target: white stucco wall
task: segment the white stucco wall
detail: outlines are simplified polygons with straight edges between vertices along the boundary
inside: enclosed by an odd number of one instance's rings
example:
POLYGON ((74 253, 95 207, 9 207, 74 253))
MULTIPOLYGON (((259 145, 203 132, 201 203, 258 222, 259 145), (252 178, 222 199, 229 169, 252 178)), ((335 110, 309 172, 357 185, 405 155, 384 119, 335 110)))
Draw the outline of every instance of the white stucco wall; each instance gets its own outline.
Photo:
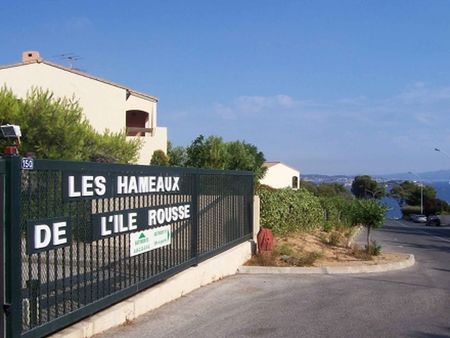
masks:
POLYGON ((300 172, 283 164, 284 163, 279 163, 269 167, 268 168, 264 177, 264 178, 260 180, 260 183, 277 189, 289 187, 292 188, 292 180, 293 176, 297 176, 299 185, 300 181, 300 172))
POLYGON ((167 128, 163 127, 157 127, 154 132, 153 136, 149 136, 149 134, 142 138, 144 142, 142 147, 140 151, 140 156, 137 164, 142 164, 146 165, 150 164, 150 162, 152 155, 155 150, 161 150, 167 153, 167 128))
POLYGON ((13 90, 14 93, 20 97, 25 97, 27 93, 33 86, 51 90, 58 97, 74 97, 78 99, 83 109, 84 114, 94 128, 102 133, 106 128, 117 133, 125 128, 125 104, 126 90, 106 84, 101 82, 41 63, 33 63, 0 70, 0 85, 5 85, 13 90))
POLYGON ((148 99, 132 94, 128 98, 126 89, 122 88, 42 63, 31 63, 8 68, 0 68, 0 86, 5 86, 11 89, 18 97, 25 97, 27 93, 33 86, 48 89, 54 93, 56 97, 74 97, 78 99, 84 114, 94 128, 101 133, 108 129, 113 132, 124 131, 126 126, 126 110, 142 110, 150 113, 146 128, 154 128, 153 134, 147 133, 143 138, 144 144, 140 153, 138 164, 149 164, 153 151, 159 149, 167 151, 167 132, 166 128, 157 127, 156 103, 148 99))

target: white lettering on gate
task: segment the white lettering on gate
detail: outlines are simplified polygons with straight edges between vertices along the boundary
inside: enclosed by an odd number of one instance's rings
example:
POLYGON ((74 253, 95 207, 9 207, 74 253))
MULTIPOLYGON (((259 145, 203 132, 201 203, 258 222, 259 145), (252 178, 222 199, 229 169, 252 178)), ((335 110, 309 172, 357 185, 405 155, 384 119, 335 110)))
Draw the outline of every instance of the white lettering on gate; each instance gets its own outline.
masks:
POLYGON ((179 183, 180 177, 164 176, 117 176, 117 187, 116 191, 118 195, 125 194, 147 193, 152 192, 177 192, 180 190, 179 183))
POLYGON ((179 189, 179 183, 180 177, 173 177, 172 191, 179 191, 180 187, 179 189))
POLYGON ((145 192, 145 193, 149 192, 149 177, 147 176, 142 176, 140 177, 139 178, 139 191, 141 192, 145 192))
POLYGON ((77 191, 75 187, 75 176, 68 176, 68 198, 81 197, 90 197, 95 195, 99 196, 103 196, 106 192, 106 179, 104 176, 100 176, 82 175, 80 181, 80 191, 77 191))
POLYGON ((164 190, 164 178, 162 177, 158 177, 157 184, 157 186, 156 191, 159 192, 163 192, 164 190))
POLYGON ((111 234, 123 233, 137 230, 138 225, 137 222, 137 212, 130 212, 126 214, 117 214, 100 217, 100 235, 103 237, 113 235, 111 234))
POLYGON ((128 192, 127 188, 128 186, 128 177, 126 176, 117 176, 117 193, 120 194, 127 194, 128 192))
POLYGON ((68 179, 68 193, 69 197, 79 197, 81 196, 81 192, 77 191, 75 191, 75 181, 74 176, 69 176, 68 179))
POLYGON ((41 224, 39 225, 35 225, 34 230, 34 247, 35 249, 39 249, 47 247, 50 244, 51 240, 51 230, 49 226, 45 224, 41 224), (44 236, 41 235, 44 234, 44 236))
POLYGON ((94 194, 93 189, 92 191, 93 185, 93 176, 82 176, 81 183, 82 196, 93 196, 94 194))
POLYGON ((74 198, 85 197, 104 196, 108 192, 119 195, 132 194, 139 194, 161 192, 180 192, 180 177, 176 176, 125 176, 117 175, 115 181, 115 186, 110 187, 105 176, 83 175, 78 176, 74 175, 67 175, 67 198, 74 198))
POLYGON ((68 243, 67 222, 65 221, 57 221, 59 222, 54 222, 50 225, 46 224, 35 224, 32 229, 34 246, 33 244, 32 249, 36 250, 48 248, 51 243, 55 247, 63 245, 68 243))
POLYGON ((138 187, 137 183, 136 178, 135 176, 131 176, 129 180, 129 182, 128 193, 132 194, 133 193, 138 193, 138 187))
POLYGON ((53 245, 56 246, 60 245, 65 244, 67 243, 66 230, 65 230, 67 223, 65 222, 55 222, 57 223, 53 223, 53 245))
POLYGON ((152 209, 148 210, 148 226, 155 226, 162 225, 166 223, 174 222, 180 220, 184 220, 190 218, 190 204, 181 205, 169 207, 163 207, 156 209, 152 209))
POLYGON ((151 176, 149 181, 150 185, 150 192, 156 192, 156 178, 155 176, 151 176))
POLYGON ((96 176, 94 180, 95 192, 98 196, 101 196, 105 195, 106 191, 106 178, 103 176, 96 176))
POLYGON ((107 236, 112 234, 112 231, 107 229, 107 217, 101 217, 101 236, 107 236))

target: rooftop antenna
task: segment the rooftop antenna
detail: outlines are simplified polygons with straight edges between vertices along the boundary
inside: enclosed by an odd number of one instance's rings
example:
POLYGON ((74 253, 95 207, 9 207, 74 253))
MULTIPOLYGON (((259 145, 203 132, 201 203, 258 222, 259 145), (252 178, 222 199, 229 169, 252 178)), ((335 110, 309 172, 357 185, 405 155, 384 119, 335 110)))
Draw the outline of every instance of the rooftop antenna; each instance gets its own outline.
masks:
POLYGON ((84 58, 77 54, 72 52, 67 52, 69 53, 64 53, 56 55, 56 57, 60 60, 61 60, 65 61, 70 69, 77 70, 81 71, 82 70, 76 67, 76 62, 83 59, 84 58))

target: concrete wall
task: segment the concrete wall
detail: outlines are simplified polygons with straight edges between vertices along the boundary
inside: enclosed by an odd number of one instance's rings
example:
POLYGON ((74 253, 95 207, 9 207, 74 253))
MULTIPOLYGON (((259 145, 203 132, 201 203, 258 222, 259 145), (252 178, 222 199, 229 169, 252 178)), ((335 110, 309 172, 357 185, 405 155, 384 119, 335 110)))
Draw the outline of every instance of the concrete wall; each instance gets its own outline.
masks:
POLYGON ((139 159, 137 163, 140 164, 149 165, 152 155, 155 150, 161 150, 167 153, 167 128, 163 127, 157 127, 154 132, 152 137, 147 133, 145 137, 142 137, 143 143, 140 153, 139 159))
POLYGON ((257 236, 259 232, 260 228, 260 200, 259 196, 254 196, 253 207, 253 239, 256 244, 257 242, 257 236))
POLYGON ((155 309, 192 291, 200 287, 227 276, 235 274, 238 268, 251 257, 252 243, 248 241, 210 259, 199 264, 198 266, 190 268, 122 302, 108 308, 51 336, 53 338, 81 338, 90 337, 116 326, 124 324, 145 313, 155 309))
POLYGON ((291 168, 287 166, 282 163, 279 163, 269 167, 268 168, 264 177, 264 178, 260 180, 260 183, 277 189, 289 187, 293 188, 292 187, 292 179, 295 175, 298 179, 298 186, 300 183, 300 172, 291 168))
POLYGON ((41 63, 33 63, 0 70, 0 85, 5 85, 13 90, 14 93, 20 97, 25 97, 27 93, 33 86, 51 90, 57 97, 74 97, 78 99, 83 109, 83 113, 95 129, 102 132, 106 129, 116 132, 122 131, 125 126, 125 115, 126 107, 125 103, 126 93, 124 89, 119 88, 41 63))
POLYGON ((150 114, 146 128, 155 128, 153 134, 147 133, 143 136, 144 142, 139 158, 138 164, 149 164, 153 151, 159 149, 167 151, 167 132, 166 128, 157 127, 156 102, 136 95, 127 95, 126 89, 102 82, 42 63, 31 63, 14 67, 0 69, 0 86, 5 86, 11 89, 18 97, 25 97, 27 93, 33 86, 48 89, 54 93, 56 97, 74 97, 79 100, 85 116, 96 130, 101 133, 108 129, 114 132, 124 131, 126 126, 126 111, 135 109, 145 111, 150 114))

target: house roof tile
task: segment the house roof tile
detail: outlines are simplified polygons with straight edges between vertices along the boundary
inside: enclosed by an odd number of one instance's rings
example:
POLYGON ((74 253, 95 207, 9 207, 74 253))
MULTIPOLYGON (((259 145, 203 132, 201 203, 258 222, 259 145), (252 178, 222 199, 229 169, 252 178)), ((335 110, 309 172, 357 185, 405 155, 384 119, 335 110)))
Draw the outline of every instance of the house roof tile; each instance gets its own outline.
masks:
POLYGON ((5 69, 23 66, 36 63, 41 63, 53 67, 57 68, 61 70, 76 74, 97 81, 113 86, 123 89, 127 91, 132 95, 155 102, 159 101, 157 97, 144 93, 133 90, 128 87, 115 83, 111 81, 100 78, 78 70, 69 68, 52 62, 41 59, 37 59, 39 60, 35 60, 6 65, 1 65, 0 70, 5 69))

